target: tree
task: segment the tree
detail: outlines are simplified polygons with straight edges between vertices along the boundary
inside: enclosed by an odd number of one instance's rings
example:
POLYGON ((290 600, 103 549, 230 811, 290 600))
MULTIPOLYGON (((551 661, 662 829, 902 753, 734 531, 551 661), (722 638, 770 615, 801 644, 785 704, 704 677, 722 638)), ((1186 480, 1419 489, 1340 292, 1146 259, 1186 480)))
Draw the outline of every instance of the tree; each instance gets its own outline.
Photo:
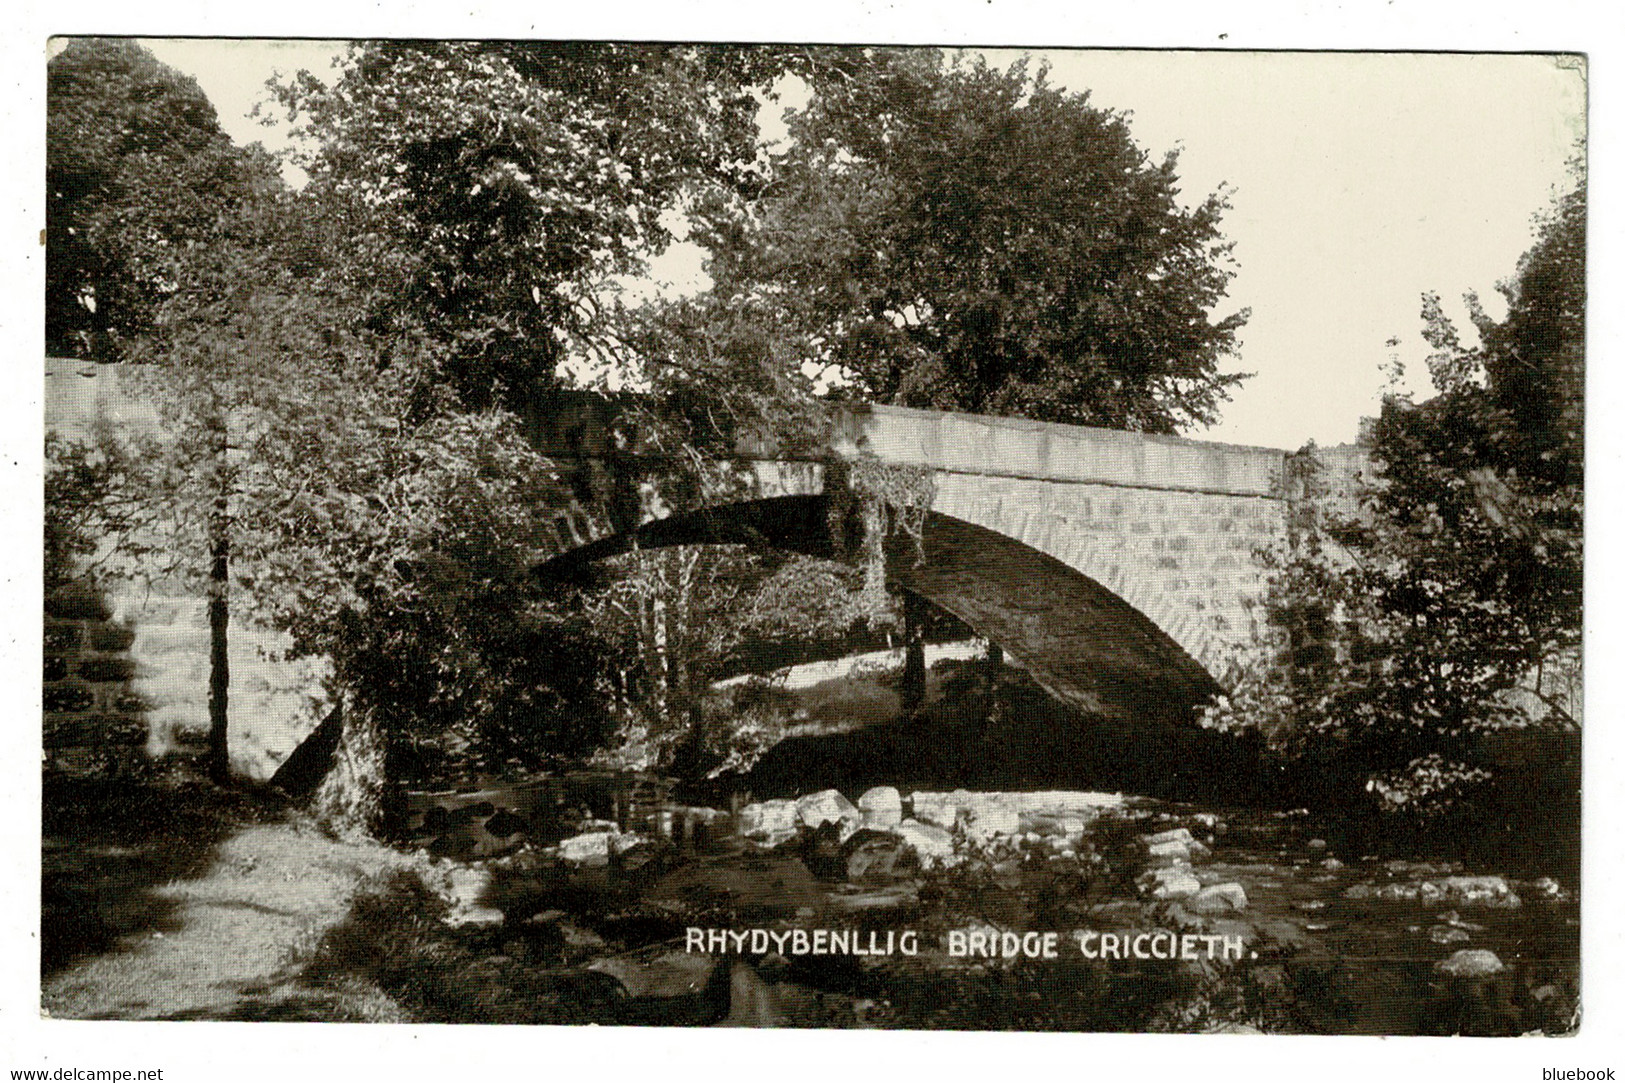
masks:
MULTIPOLYGON (((172 435, 134 457, 147 467, 131 484, 151 511, 150 530, 125 550, 134 559, 159 553, 210 591, 212 622, 223 628, 228 594, 234 611, 291 634, 293 652, 328 656, 352 706, 345 728, 382 728, 396 778, 537 766, 599 745, 616 719, 604 668, 617 649, 577 620, 531 574, 554 512, 577 494, 525 440, 509 404, 552 382, 563 341, 608 334, 608 314, 592 310, 590 291, 604 273, 629 267, 663 232, 656 219, 683 185, 732 170, 723 142, 688 139, 695 124, 711 130, 742 109, 734 83, 703 84, 705 72, 733 67, 708 54, 670 50, 516 50, 498 46, 360 47, 335 89, 304 82, 287 92, 316 141, 311 188, 295 195, 270 182, 254 186, 171 254, 126 354, 144 368, 172 435)), ((770 398, 775 379, 730 380, 739 350, 668 317, 623 331, 670 347, 646 362, 675 460, 704 467, 722 416, 730 433, 770 398)), ((211 707, 223 737, 226 671, 217 664, 211 707)))
POLYGON ((213 108, 194 81, 164 66, 133 40, 74 38, 48 65, 47 139, 46 348, 53 355, 116 360, 145 326, 155 304, 176 282, 174 261, 186 246, 208 237, 217 220, 275 173, 267 159, 238 151, 219 127, 213 108))
POLYGON ((765 52, 692 46, 481 42, 448 43, 386 42, 353 46, 340 78, 329 88, 305 74, 281 92, 308 150, 300 161, 312 175, 308 194, 328 207, 353 250, 352 267, 374 330, 412 325, 448 347, 443 376, 467 408, 520 401, 555 384, 560 363, 614 347, 614 306, 602 287, 611 276, 634 271, 671 239, 666 216, 708 185, 733 183, 754 159, 756 101, 749 90, 772 69, 765 52))
POLYGON ((1231 719, 1262 721, 1278 743, 1296 751, 1343 759, 1390 807, 1441 812, 1464 786, 1490 777, 1476 754, 1482 734, 1548 719, 1574 725, 1563 703, 1545 694, 1540 678, 1545 667, 1577 664, 1581 633, 1583 562, 1583 430, 1585 193, 1582 185, 1558 199, 1512 278, 1500 286, 1509 310, 1500 322, 1488 316, 1475 294, 1466 298, 1480 342, 1468 347, 1431 294, 1423 298, 1424 335, 1434 350, 1428 365, 1438 394, 1421 404, 1390 396, 1374 428, 1371 451, 1378 477, 1362 490, 1359 514, 1342 514, 1320 501, 1314 475, 1300 479, 1308 499, 1295 531, 1297 547, 1279 568, 1272 599, 1277 626, 1286 633, 1287 655, 1230 713, 1231 719), (1536 711, 1518 689, 1545 701, 1536 711))
POLYGON ((1226 203, 1217 193, 1190 210, 1180 206, 1176 153, 1154 164, 1134 142, 1124 116, 1090 106, 1087 93, 1065 93, 1020 63, 1000 72, 979 61, 946 60, 937 50, 869 50, 854 56, 813 50, 795 65, 813 86, 810 103, 791 118, 789 147, 773 156, 758 195, 711 208, 707 236, 717 255, 711 272, 721 289, 769 295, 816 345, 815 360, 843 368, 856 382, 852 393, 878 401, 1160 432, 1209 421, 1238 377, 1217 371, 1246 313, 1211 319, 1231 275, 1218 225, 1226 203))

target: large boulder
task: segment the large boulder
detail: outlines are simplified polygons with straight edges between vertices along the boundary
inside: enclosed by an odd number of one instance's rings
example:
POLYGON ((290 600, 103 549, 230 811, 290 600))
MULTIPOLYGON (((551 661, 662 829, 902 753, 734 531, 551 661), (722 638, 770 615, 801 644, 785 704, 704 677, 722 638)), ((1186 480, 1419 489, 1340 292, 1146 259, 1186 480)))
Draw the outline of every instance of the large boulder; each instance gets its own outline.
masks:
POLYGON ((575 836, 562 840, 559 845, 559 857, 567 863, 590 866, 606 866, 612 854, 618 852, 616 846, 620 839, 619 833, 611 831, 596 831, 575 836))
POLYGON ((828 822, 840 825, 840 836, 843 840, 857 831, 863 825, 864 815, 836 789, 826 789, 800 798, 795 804, 798 821, 803 826, 816 829, 828 822))
POLYGON ((884 882, 896 879, 917 868, 918 862, 907 843, 895 833, 865 829, 854 834, 844 846, 844 878, 848 883, 884 882))
POLYGON ((497 925, 504 921, 504 912, 486 904, 492 882, 492 875, 488 870, 457 865, 452 867, 445 879, 445 889, 441 892, 451 905, 444 919, 446 924, 457 927, 468 925, 497 925))
POLYGON ((983 841, 999 836, 1013 836, 1021 833, 1019 812, 1014 802, 998 794, 975 795, 977 799, 961 810, 960 825, 969 839, 983 841))
POLYGON ((1225 913, 1243 910, 1248 906, 1248 899, 1242 886, 1234 882, 1227 882, 1203 888, 1184 905, 1193 912, 1206 914, 1225 913))
POLYGON ((918 822, 952 830, 958 822, 961 799, 969 796, 968 791, 957 791, 953 793, 915 792, 911 797, 913 819, 918 822))
POLYGON ((742 837, 762 842, 772 837, 782 838, 795 835, 798 824, 797 802, 787 799, 779 799, 746 805, 739 811, 738 832, 742 837))
POLYGON ((1166 850, 1173 847, 1183 848, 1188 854, 1198 855, 1207 853, 1207 847, 1193 837, 1188 829, 1183 827, 1141 836, 1141 841, 1149 851, 1155 854, 1159 848, 1166 850))
POLYGON ((1161 899, 1182 898, 1197 895, 1203 887, 1187 867, 1171 866, 1152 870, 1142 877, 1141 888, 1156 898, 1161 899))
POLYGON ((906 819, 894 830, 898 837, 914 850, 923 865, 930 865, 951 860, 954 854, 952 834, 939 825, 922 823, 914 819, 906 819))
POLYGON ((887 829, 894 828, 902 822, 902 810, 901 795, 895 787, 885 786, 876 786, 868 790, 859 797, 858 806, 863 818, 863 826, 872 829, 887 829))
POLYGON ((963 829, 967 836, 975 840, 985 840, 995 836, 1017 835, 1022 831, 1019 803, 1014 795, 957 790, 949 793, 917 792, 911 796, 915 820, 952 830, 963 829))
POLYGON ((622 955, 606 957, 590 963, 586 969, 614 976, 630 998, 668 998, 692 996, 704 991, 718 963, 717 958, 705 953, 672 950, 651 956, 622 955))
POLYGON ((1461 978, 1481 978, 1494 976, 1504 970, 1505 966, 1495 953, 1482 949, 1463 949, 1457 951, 1448 958, 1436 964, 1436 970, 1452 977, 1461 978))

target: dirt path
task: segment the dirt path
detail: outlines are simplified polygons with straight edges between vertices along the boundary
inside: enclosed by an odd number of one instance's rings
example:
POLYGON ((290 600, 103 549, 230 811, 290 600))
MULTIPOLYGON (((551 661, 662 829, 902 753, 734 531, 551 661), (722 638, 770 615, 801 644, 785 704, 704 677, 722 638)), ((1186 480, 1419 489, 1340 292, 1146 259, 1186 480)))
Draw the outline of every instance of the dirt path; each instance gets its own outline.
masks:
MULTIPOLYGON (((212 847, 211 860, 193 875, 128 890, 104 879, 93 884, 95 908, 125 910, 122 931, 99 949, 47 973, 42 983, 42 1013, 59 1018, 176 1019, 350 1019, 384 1021, 401 1017, 398 1008, 373 990, 310 989, 297 982, 298 966, 327 929, 342 920, 357 889, 403 863, 401 857, 383 846, 336 842, 309 828, 284 821, 243 825, 212 847)), ((129 856, 104 843, 96 853, 91 839, 58 844, 57 862, 99 858, 105 862, 129 856)))

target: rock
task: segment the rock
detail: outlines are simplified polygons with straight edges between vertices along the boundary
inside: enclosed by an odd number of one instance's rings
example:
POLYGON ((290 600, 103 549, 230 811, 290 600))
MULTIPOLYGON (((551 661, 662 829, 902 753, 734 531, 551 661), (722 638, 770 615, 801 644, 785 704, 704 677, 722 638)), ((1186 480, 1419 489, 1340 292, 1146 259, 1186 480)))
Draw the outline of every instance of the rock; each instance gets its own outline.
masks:
POLYGON ((1321 862, 1321 867, 1325 869, 1334 871, 1344 867, 1344 863, 1335 858, 1328 858, 1321 862))
POLYGON ((1521 900, 1512 891, 1506 880, 1500 876, 1450 876, 1434 882, 1442 891, 1446 899, 1462 905, 1480 905, 1499 908, 1515 908, 1521 906, 1521 900))
POLYGON ((1195 844, 1195 840, 1188 829, 1181 827, 1141 836, 1141 842, 1148 847, 1171 842, 1177 842, 1189 845, 1195 844))
POLYGON ((850 884, 868 880, 893 880, 918 864, 907 843, 893 834, 865 829, 848 840, 845 849, 845 877, 850 884))
POLYGON ((961 797, 969 796, 965 790, 951 793, 916 792, 910 797, 914 821, 951 830, 957 825, 961 797))
POLYGON ((615 844, 619 837, 617 833, 606 831, 600 831, 576 836, 561 841, 559 845, 559 855, 562 860, 571 864, 594 866, 602 866, 607 865, 615 844))
POLYGON ((585 969, 610 975, 618 980, 631 998, 652 997, 665 998, 697 994, 705 988, 717 963, 715 957, 702 952, 667 951, 651 957, 613 956, 594 961, 585 969))
POLYGON ((985 799, 975 802, 962 811, 960 822, 968 839, 984 841, 999 836, 1012 836, 1021 833, 1019 813, 1014 803, 1003 799, 998 795, 977 795, 985 799))
POLYGON ((1202 889, 1202 885, 1187 868, 1175 866, 1153 870, 1143 878, 1143 886, 1153 897, 1161 899, 1180 898, 1198 894, 1202 889))
POLYGON ((912 819, 905 819, 896 830, 897 836, 916 852, 923 865, 928 865, 952 859, 954 855, 952 835, 939 825, 925 823, 912 819))
POLYGON ((862 815, 864 828, 887 829, 897 827, 902 822, 902 808, 901 795, 896 788, 888 786, 877 786, 865 791, 859 798, 858 807, 862 815))
POLYGON ((795 834, 798 824, 797 802, 787 799, 780 799, 746 805, 739 813, 739 834, 743 837, 760 841, 777 835, 780 841, 795 834))
POLYGON ((1188 829, 1182 827, 1142 836, 1141 841, 1152 857, 1178 852, 1176 847, 1183 851, 1187 857, 1204 855, 1209 851, 1204 844, 1193 837, 1188 829))
POLYGON ((634 832, 626 832, 610 836, 610 852, 615 855, 622 855, 638 847, 652 845, 652 840, 634 832))
POLYGON ((1435 925, 1428 930, 1428 936, 1431 941, 1438 944, 1464 943, 1470 939, 1470 935, 1466 930, 1448 925, 1435 925))
POLYGON ((1434 880, 1404 881, 1378 885, 1373 883, 1356 884, 1345 890, 1344 897, 1351 899, 1376 899, 1417 900, 1427 903, 1449 903, 1511 909, 1521 906, 1521 900, 1511 890, 1504 878, 1499 876, 1452 876, 1434 880))
POLYGON ((456 927, 471 925, 494 925, 503 923, 504 915, 502 911, 486 905, 484 901, 491 886, 492 876, 488 870, 455 865, 449 872, 447 879, 447 890, 442 893, 452 905, 444 920, 445 924, 456 927))
POLYGON ((1177 839, 1171 839, 1166 841, 1152 844, 1147 847, 1149 857, 1154 860, 1165 860, 1174 864, 1184 864, 1189 862, 1191 855, 1190 844, 1177 839))
POLYGON ((1554 878, 1544 876, 1530 882, 1529 886, 1540 894, 1555 900, 1566 900, 1569 894, 1554 878))
POLYGON ((827 789, 800 798, 795 804, 799 824, 815 829, 827 823, 837 823, 840 827, 840 836, 843 840, 858 830, 863 825, 864 815, 836 789, 827 789))
POLYGON ((1325 850, 1327 847, 1327 843, 1324 839, 1318 838, 1311 838, 1306 844, 1308 849, 1313 850, 1325 850))
POLYGON ((1245 909, 1249 903, 1244 890, 1240 884, 1233 882, 1226 882, 1203 888, 1185 904, 1193 911, 1205 914, 1235 912, 1245 909))
POLYGON ((916 792, 911 797, 915 820, 949 829, 962 828, 968 837, 977 840, 985 840, 995 836, 1020 834, 1021 830, 1020 806, 1013 795, 958 790, 948 793, 916 792))
POLYGON ((1501 973, 1506 967, 1494 952, 1482 949, 1463 949, 1457 951, 1447 959, 1436 964, 1435 969, 1440 972, 1456 978, 1483 978, 1501 973))
POLYGON ((1208 1034, 1231 1035, 1263 1035, 1263 1031, 1251 1025, 1238 1022, 1215 1023, 1201 1033, 1208 1034))

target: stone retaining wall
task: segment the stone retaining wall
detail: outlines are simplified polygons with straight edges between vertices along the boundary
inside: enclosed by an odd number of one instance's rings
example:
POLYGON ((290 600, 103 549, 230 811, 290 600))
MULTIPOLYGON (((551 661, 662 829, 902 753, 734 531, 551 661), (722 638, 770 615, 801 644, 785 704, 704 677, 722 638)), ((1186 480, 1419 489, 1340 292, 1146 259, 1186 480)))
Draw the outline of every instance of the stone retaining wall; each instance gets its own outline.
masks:
MULTIPOLYGON (((207 746, 210 646, 206 599, 196 588, 179 579, 139 569, 129 577, 82 577, 45 598, 42 689, 44 758, 48 766, 72 770, 104 770, 132 756, 158 757, 201 752, 207 746)), ((235 620, 228 626, 228 753, 234 774, 264 782, 328 713, 323 660, 282 661, 286 638, 235 620)), ((108 424, 115 435, 162 435, 156 411, 121 389, 117 368, 79 361, 48 360, 46 367, 45 428, 69 440, 86 440, 99 422, 108 424)))

